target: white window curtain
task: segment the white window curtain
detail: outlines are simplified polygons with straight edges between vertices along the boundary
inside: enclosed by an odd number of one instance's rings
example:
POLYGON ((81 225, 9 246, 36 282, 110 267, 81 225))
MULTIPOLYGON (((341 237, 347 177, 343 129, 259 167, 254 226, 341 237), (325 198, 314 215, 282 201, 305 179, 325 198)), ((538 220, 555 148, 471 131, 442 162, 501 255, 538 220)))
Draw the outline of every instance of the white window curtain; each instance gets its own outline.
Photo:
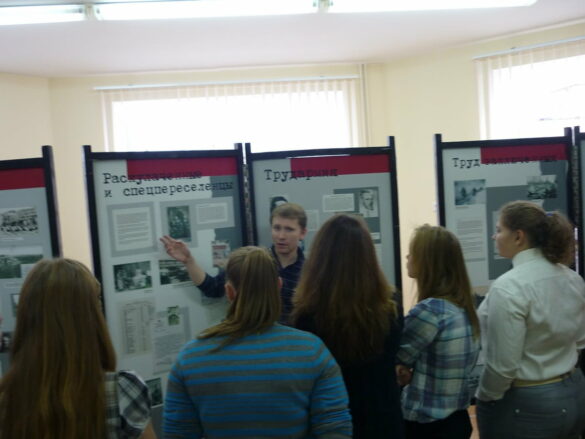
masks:
POLYGON ((512 50, 504 53, 476 58, 480 105, 481 133, 482 139, 563 136, 563 127, 585 126, 585 37, 568 41, 512 50))
POLYGON ((220 83, 174 86, 150 86, 138 88, 101 89, 105 128, 106 151, 182 150, 205 149, 231 149, 236 142, 251 142, 253 152, 316 148, 363 146, 363 119, 359 77, 344 77, 328 79, 303 79, 240 83, 220 83))

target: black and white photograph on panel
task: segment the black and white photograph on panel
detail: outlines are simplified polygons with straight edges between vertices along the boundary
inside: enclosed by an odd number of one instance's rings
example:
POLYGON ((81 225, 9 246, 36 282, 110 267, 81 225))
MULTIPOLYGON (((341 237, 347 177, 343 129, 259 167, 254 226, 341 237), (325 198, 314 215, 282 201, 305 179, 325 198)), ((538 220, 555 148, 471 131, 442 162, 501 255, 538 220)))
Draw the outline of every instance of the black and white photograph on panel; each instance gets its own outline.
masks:
POLYGON ((372 239, 377 246, 381 243, 379 204, 378 195, 379 191, 379 187, 354 187, 352 188, 344 188, 334 189, 332 195, 325 195, 323 198, 323 208, 324 212, 332 212, 336 213, 340 212, 353 213, 362 217, 366 223, 372 239))
POLYGON ((288 202, 289 202, 289 196, 287 195, 275 195, 270 197, 270 205, 269 214, 271 214, 274 209, 279 206, 288 202))
POLYGON ((228 240, 216 240, 211 242, 212 250, 212 256, 213 266, 221 269, 225 269, 230 253, 231 253, 230 244, 228 240))
POLYGON ((557 175, 537 175, 535 176, 528 176, 527 183, 528 188, 527 195, 527 200, 540 200, 552 198, 557 198, 558 192, 557 175))
POLYGON ((169 236, 175 239, 179 239, 186 242, 190 242, 191 240, 190 210, 188 205, 183 205, 181 206, 175 206, 167 207, 167 215, 169 231, 169 236))
POLYGON ((152 288, 151 261, 142 261, 115 265, 113 265, 115 282, 115 289, 117 293, 128 291, 152 288))
POLYGON ((43 249, 39 246, 30 247, 20 246, 13 246, 6 248, 0 248, 0 279, 23 279, 37 261, 41 260, 43 257, 43 249))
POLYGON ((148 387, 150 397, 152 406, 158 406, 163 404, 163 394, 162 389, 161 378, 153 378, 145 381, 148 387))
POLYGON ((172 306, 167 308, 167 322, 169 326, 175 326, 180 324, 181 323, 181 319, 179 306, 172 306))
POLYGON ((454 181, 455 189, 455 205, 460 206, 476 204, 485 204, 486 200, 485 183, 485 179, 480 179, 476 180, 454 181))
POLYGON ((18 309, 18 306, 20 294, 19 293, 15 293, 10 295, 11 299, 11 302, 12 314, 15 318, 16 317, 18 309))
POLYGON ((378 190, 374 188, 367 188, 363 189, 360 189, 358 198, 359 202, 359 207, 358 212, 365 218, 373 218, 379 216, 378 209, 378 190))
POLYGON ((0 353, 6 353, 10 352, 12 342, 12 338, 13 332, 11 331, 3 331, 0 335, 0 353))
POLYGON ((173 259, 169 260, 159 260, 159 268, 160 284, 162 285, 179 284, 190 281, 189 273, 183 263, 173 259))
POLYGON ((36 209, 33 207, 21 207, 17 208, 0 208, 0 236, 12 236, 14 237, 25 236, 38 233, 38 217, 36 209))

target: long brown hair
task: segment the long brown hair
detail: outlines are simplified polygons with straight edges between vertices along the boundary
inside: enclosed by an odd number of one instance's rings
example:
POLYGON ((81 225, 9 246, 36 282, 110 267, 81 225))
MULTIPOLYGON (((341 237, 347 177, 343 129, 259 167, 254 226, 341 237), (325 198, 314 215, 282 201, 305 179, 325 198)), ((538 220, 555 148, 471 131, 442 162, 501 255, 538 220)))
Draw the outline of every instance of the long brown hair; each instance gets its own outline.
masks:
POLYGON ((278 320, 281 312, 281 302, 279 290, 279 279, 275 261, 267 250, 259 247, 248 246, 237 249, 230 255, 226 269, 226 279, 237 292, 236 296, 227 312, 226 319, 217 325, 207 329, 200 334, 199 338, 204 339, 216 336, 226 336, 225 340, 220 344, 219 349, 234 341, 247 335, 265 332, 278 320))
POLYGON ((525 201, 515 201, 505 204, 500 211, 500 220, 504 226, 513 231, 521 230, 525 232, 532 247, 539 248, 544 256, 552 263, 562 263, 568 265, 574 261, 575 246, 573 226, 566 217, 557 211, 548 214, 539 206, 533 203, 525 201))
POLYGON ((8 439, 27 439, 31 438, 54 439, 103 439, 105 435, 105 414, 104 371, 114 371, 116 366, 115 354, 99 302, 100 286, 88 269, 81 263, 68 259, 42 260, 35 265, 26 278, 20 292, 15 330, 11 348, 11 366, 0 383, 0 437, 8 439))
POLYGON ((465 310, 472 326, 474 335, 479 336, 480 329, 477 314, 475 309, 471 285, 466 268, 460 244, 456 236, 446 229, 442 227, 425 224, 416 229, 410 243, 410 255, 412 267, 418 290, 418 301, 433 297, 447 300, 465 310))
POLYGON ((317 335, 321 337, 338 361, 350 362, 369 359, 383 350, 384 340, 388 333, 391 319, 396 317, 396 305, 391 297, 394 290, 388 283, 380 269, 372 240, 363 219, 348 214, 337 214, 324 223, 316 235, 312 245, 310 254, 303 268, 300 281, 293 298, 294 308, 292 320, 295 324, 301 317, 308 316, 313 318, 317 335))

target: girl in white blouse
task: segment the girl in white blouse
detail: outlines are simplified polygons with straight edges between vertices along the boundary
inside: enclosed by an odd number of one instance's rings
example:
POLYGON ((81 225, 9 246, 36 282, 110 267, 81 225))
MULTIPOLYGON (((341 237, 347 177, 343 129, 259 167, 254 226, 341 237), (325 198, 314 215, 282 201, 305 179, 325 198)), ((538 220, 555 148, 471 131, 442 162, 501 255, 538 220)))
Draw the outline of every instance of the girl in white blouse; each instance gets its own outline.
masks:
POLYGON ((481 439, 577 439, 585 426, 585 380, 580 370, 575 369, 579 350, 585 347, 585 283, 579 275, 567 267, 574 255, 573 227, 563 215, 557 212, 549 214, 535 204, 521 200, 506 204, 501 210, 494 238, 500 256, 512 259, 513 268, 494 282, 479 310, 483 346, 486 353, 486 362, 477 393, 477 416, 481 439))

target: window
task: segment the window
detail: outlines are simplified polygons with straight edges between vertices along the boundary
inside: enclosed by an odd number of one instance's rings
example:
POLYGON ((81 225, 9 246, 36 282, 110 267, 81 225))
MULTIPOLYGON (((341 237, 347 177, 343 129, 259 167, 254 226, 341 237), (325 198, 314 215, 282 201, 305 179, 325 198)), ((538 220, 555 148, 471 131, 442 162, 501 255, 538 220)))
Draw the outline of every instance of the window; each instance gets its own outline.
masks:
POLYGON ((106 150, 113 151, 178 150, 191 149, 231 149, 236 142, 250 142, 254 152, 299 149, 362 146, 362 119, 360 109, 359 78, 345 78, 292 80, 265 82, 210 84, 187 86, 170 86, 101 90, 106 132, 106 150))
POLYGON ((585 126, 585 38, 569 42, 550 44, 477 59, 477 64, 480 92, 480 110, 482 135, 483 139, 531 137, 562 136, 564 127, 585 126))

